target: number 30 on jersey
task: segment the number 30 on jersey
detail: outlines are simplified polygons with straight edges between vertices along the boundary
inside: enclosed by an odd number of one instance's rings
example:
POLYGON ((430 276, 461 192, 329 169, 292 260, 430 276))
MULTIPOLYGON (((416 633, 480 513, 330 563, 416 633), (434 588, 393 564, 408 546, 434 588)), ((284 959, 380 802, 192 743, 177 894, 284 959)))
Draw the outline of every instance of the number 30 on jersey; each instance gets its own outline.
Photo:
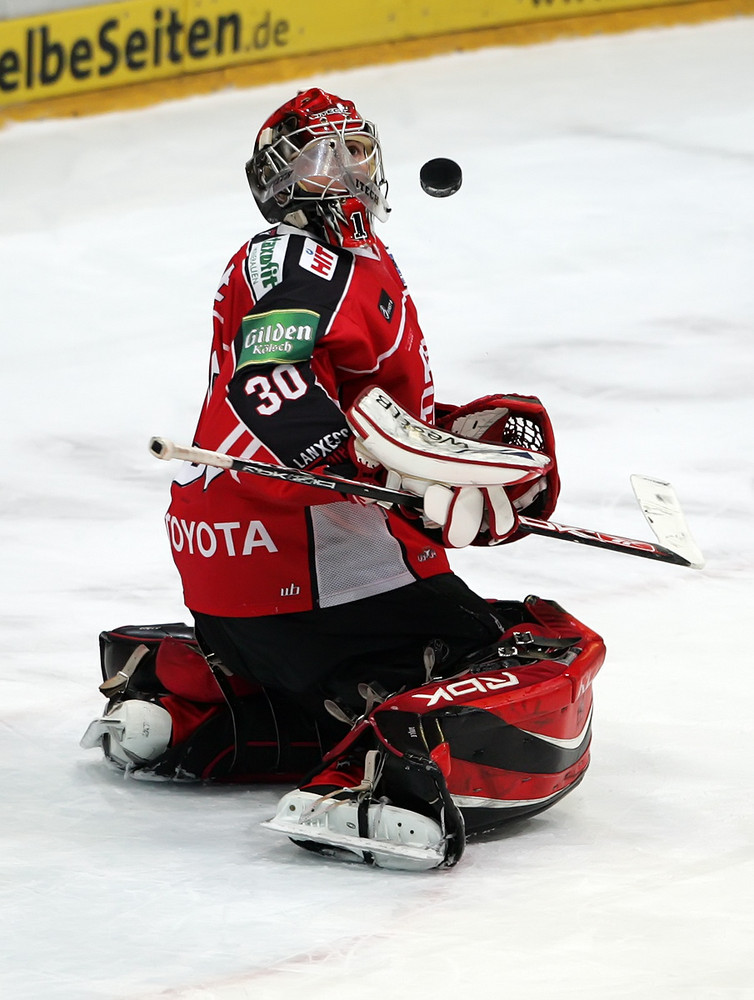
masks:
POLYGON ((282 365, 275 368, 270 377, 260 374, 252 376, 245 382, 244 389, 247 396, 255 396, 259 401, 255 411, 263 416, 271 416, 280 410, 284 400, 294 400, 300 398, 307 392, 308 386, 301 374, 293 365, 282 365))

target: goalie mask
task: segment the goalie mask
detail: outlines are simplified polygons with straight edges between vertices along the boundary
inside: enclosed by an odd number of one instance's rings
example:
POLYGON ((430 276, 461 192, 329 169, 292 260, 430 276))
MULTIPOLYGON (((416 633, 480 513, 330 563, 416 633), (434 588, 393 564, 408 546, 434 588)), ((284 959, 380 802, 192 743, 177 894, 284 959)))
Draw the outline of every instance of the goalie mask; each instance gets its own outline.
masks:
POLYGON ((313 227, 323 233, 332 244, 355 248, 373 241, 372 218, 386 221, 390 210, 386 202, 387 186, 383 170, 380 144, 375 126, 360 116, 353 103, 314 88, 299 94, 280 108, 265 122, 256 139, 253 155, 246 164, 247 179, 259 209, 269 222, 285 222, 300 228, 313 227))

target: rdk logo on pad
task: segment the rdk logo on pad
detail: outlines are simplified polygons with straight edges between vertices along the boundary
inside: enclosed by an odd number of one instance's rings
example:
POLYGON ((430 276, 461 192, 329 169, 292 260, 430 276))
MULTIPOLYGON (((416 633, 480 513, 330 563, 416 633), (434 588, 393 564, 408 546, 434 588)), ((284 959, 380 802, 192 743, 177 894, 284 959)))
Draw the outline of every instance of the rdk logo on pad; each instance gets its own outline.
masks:
POLYGON ((331 280, 337 264, 337 255, 323 246, 310 239, 306 238, 299 263, 301 267, 310 271, 327 280, 331 280))

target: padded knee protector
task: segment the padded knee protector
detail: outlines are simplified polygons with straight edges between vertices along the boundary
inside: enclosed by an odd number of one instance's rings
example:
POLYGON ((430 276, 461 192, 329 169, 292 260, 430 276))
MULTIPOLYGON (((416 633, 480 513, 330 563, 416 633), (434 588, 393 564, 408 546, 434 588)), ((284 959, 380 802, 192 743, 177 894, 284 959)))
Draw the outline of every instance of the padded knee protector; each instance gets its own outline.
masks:
POLYGON ((164 708, 152 702, 134 699, 121 702, 110 708, 105 714, 90 724, 79 744, 86 749, 101 746, 106 757, 123 769, 144 764, 155 759, 165 752, 169 744, 172 730, 171 716, 164 708))

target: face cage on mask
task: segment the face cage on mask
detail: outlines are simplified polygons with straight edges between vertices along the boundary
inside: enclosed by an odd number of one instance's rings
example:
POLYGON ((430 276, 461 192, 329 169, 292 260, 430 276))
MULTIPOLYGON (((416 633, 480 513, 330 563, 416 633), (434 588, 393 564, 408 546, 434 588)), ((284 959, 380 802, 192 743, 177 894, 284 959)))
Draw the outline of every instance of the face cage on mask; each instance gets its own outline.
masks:
MULTIPOLYGON (((342 204, 353 196, 353 192, 331 191, 332 184, 322 189, 305 190, 297 181, 288 188, 284 187, 271 198, 269 189, 280 176, 290 170, 290 165, 307 147, 330 136, 338 137, 347 148, 350 139, 364 146, 367 154, 362 163, 368 176, 379 193, 385 210, 376 213, 384 221, 389 211, 386 202, 388 184, 384 175, 380 145, 376 130, 372 123, 362 119, 358 123, 345 121, 339 125, 331 122, 321 126, 307 126, 274 136, 286 123, 263 131, 258 140, 259 149, 246 164, 247 179, 260 209, 269 221, 281 221, 300 210, 310 222, 318 219, 331 226, 343 219, 342 204)), ((373 205, 362 199, 368 212, 375 215, 373 205)))

